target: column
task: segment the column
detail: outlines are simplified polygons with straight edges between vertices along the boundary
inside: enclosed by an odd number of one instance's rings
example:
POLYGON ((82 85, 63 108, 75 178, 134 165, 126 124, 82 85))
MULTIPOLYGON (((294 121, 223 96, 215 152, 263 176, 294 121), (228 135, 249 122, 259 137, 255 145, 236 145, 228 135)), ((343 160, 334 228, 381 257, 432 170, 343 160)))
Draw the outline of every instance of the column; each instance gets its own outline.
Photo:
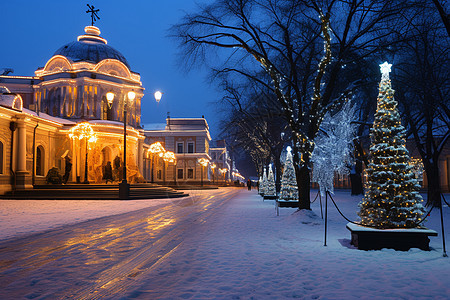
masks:
POLYGON ((31 183, 27 182, 28 172, 26 169, 26 131, 25 116, 17 116, 17 135, 16 133, 17 140, 16 149, 17 153, 16 160, 16 189, 23 189, 31 187, 31 183))
POLYGON ((143 158, 144 153, 143 152, 143 144, 144 140, 142 139, 138 139, 137 147, 138 147, 137 155, 138 159, 137 159, 138 161, 136 162, 138 166, 139 171, 141 175, 144 175, 143 168, 144 159, 143 158))

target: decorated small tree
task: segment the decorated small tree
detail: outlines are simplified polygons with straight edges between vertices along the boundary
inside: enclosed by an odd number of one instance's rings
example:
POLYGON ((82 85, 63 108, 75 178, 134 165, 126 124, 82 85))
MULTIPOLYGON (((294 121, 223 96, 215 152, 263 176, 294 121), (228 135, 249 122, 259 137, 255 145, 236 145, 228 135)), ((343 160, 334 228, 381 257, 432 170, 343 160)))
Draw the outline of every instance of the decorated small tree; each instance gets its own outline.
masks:
POLYGON ((315 140, 316 145, 313 151, 311 159, 313 163, 313 172, 312 181, 318 182, 322 197, 327 191, 334 194, 334 185, 333 187, 335 173, 346 176, 349 172, 349 167, 352 163, 352 143, 355 133, 356 126, 350 122, 354 119, 355 113, 355 109, 350 100, 347 100, 339 111, 333 113, 329 112, 326 114, 320 128, 321 129, 315 140))
POLYGON ((258 192, 261 196, 263 193, 263 189, 262 176, 259 177, 258 188, 258 192))
POLYGON ((281 188, 280 199, 285 200, 291 200, 298 201, 298 190, 296 178, 295 171, 293 164, 293 160, 291 151, 291 147, 287 146, 287 151, 285 163, 281 183, 281 188))
POLYGON ((272 165, 269 165, 269 171, 266 185, 265 190, 264 197, 267 198, 276 198, 276 190, 274 176, 272 169, 272 165))
POLYGON ((260 184, 260 193, 263 197, 266 192, 267 184, 267 176, 266 167, 263 168, 263 173, 262 180, 260 184))
POLYGON ((379 87, 379 92, 373 128, 371 130, 370 162, 366 170, 367 176, 366 193, 359 205, 361 211, 357 214, 361 217, 361 224, 383 229, 388 228, 408 228, 415 227, 420 220, 425 211, 421 203, 422 199, 418 191, 419 187, 410 163, 409 153, 405 146, 404 128, 401 124, 400 116, 397 107, 397 103, 394 98, 394 91, 391 87, 389 76, 391 65, 386 62, 381 65, 382 78, 379 87))

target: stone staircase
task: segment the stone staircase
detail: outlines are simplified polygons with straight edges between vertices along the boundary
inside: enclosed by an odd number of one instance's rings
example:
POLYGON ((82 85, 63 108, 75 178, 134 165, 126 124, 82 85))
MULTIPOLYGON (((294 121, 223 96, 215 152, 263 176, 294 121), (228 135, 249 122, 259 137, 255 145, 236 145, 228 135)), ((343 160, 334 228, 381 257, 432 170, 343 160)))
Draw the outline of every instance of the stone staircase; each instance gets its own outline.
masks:
MULTIPOLYGON (((15 199, 58 200, 119 200, 119 188, 118 184, 67 184, 65 185, 35 185, 33 189, 10 191, 0 196, 1 199, 15 199)), ((188 194, 176 190, 172 188, 150 183, 144 183, 140 184, 130 184, 130 200, 137 199, 151 199, 176 198, 188 196, 188 194)))

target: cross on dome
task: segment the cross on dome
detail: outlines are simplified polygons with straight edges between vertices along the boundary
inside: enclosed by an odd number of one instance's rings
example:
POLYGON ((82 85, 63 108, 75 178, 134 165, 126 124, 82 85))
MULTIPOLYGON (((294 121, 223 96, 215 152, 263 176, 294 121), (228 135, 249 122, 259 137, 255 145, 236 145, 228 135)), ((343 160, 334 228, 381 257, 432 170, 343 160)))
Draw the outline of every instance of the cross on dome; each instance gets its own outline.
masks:
POLYGON ((382 80, 389 80, 389 73, 391 72, 391 68, 392 64, 387 63, 389 62, 384 62, 384 63, 379 65, 382 75, 382 80))
POLYGON ((91 15, 91 26, 94 26, 95 21, 99 20, 100 18, 97 14, 98 11, 99 13, 99 9, 95 9, 95 7, 88 4, 87 5, 89 9, 89 10, 86 11, 86 13, 90 13, 91 15))

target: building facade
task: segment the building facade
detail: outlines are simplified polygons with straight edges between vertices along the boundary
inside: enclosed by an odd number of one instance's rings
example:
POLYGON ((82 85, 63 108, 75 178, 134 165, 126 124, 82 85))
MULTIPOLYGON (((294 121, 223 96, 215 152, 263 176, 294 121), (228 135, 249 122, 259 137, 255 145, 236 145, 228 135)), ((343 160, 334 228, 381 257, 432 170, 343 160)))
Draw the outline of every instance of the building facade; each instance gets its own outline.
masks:
POLYGON ((141 100, 144 91, 139 74, 131 70, 130 66, 122 54, 107 44, 107 40, 100 36, 100 30, 94 26, 87 26, 83 35, 78 36, 77 40, 60 47, 43 67, 36 70, 34 76, 0 76, 0 159, 0 192, 15 189, 29 188, 34 184, 45 183, 48 171, 55 167, 62 173, 65 168, 66 156, 71 158, 72 167, 68 182, 81 182, 102 183, 103 168, 109 160, 115 167, 116 180, 120 179, 120 170, 123 166, 124 122, 127 128, 127 160, 128 180, 134 182, 142 180, 143 164, 146 149, 144 131, 140 126, 141 118, 141 100), (73 130, 79 123, 87 123, 95 134, 94 138, 73 134, 73 130))
POLYGON ((204 166, 198 162, 202 160, 211 161, 210 150, 210 146, 211 138, 207 121, 203 118, 167 118, 165 129, 156 130, 144 130, 145 140, 145 144, 150 145, 157 142, 161 143, 165 150, 174 152, 177 161, 171 163, 165 162, 163 158, 149 152, 144 163, 144 177, 157 183, 184 184, 197 184, 208 183, 212 181, 212 174, 211 163, 204 166))

